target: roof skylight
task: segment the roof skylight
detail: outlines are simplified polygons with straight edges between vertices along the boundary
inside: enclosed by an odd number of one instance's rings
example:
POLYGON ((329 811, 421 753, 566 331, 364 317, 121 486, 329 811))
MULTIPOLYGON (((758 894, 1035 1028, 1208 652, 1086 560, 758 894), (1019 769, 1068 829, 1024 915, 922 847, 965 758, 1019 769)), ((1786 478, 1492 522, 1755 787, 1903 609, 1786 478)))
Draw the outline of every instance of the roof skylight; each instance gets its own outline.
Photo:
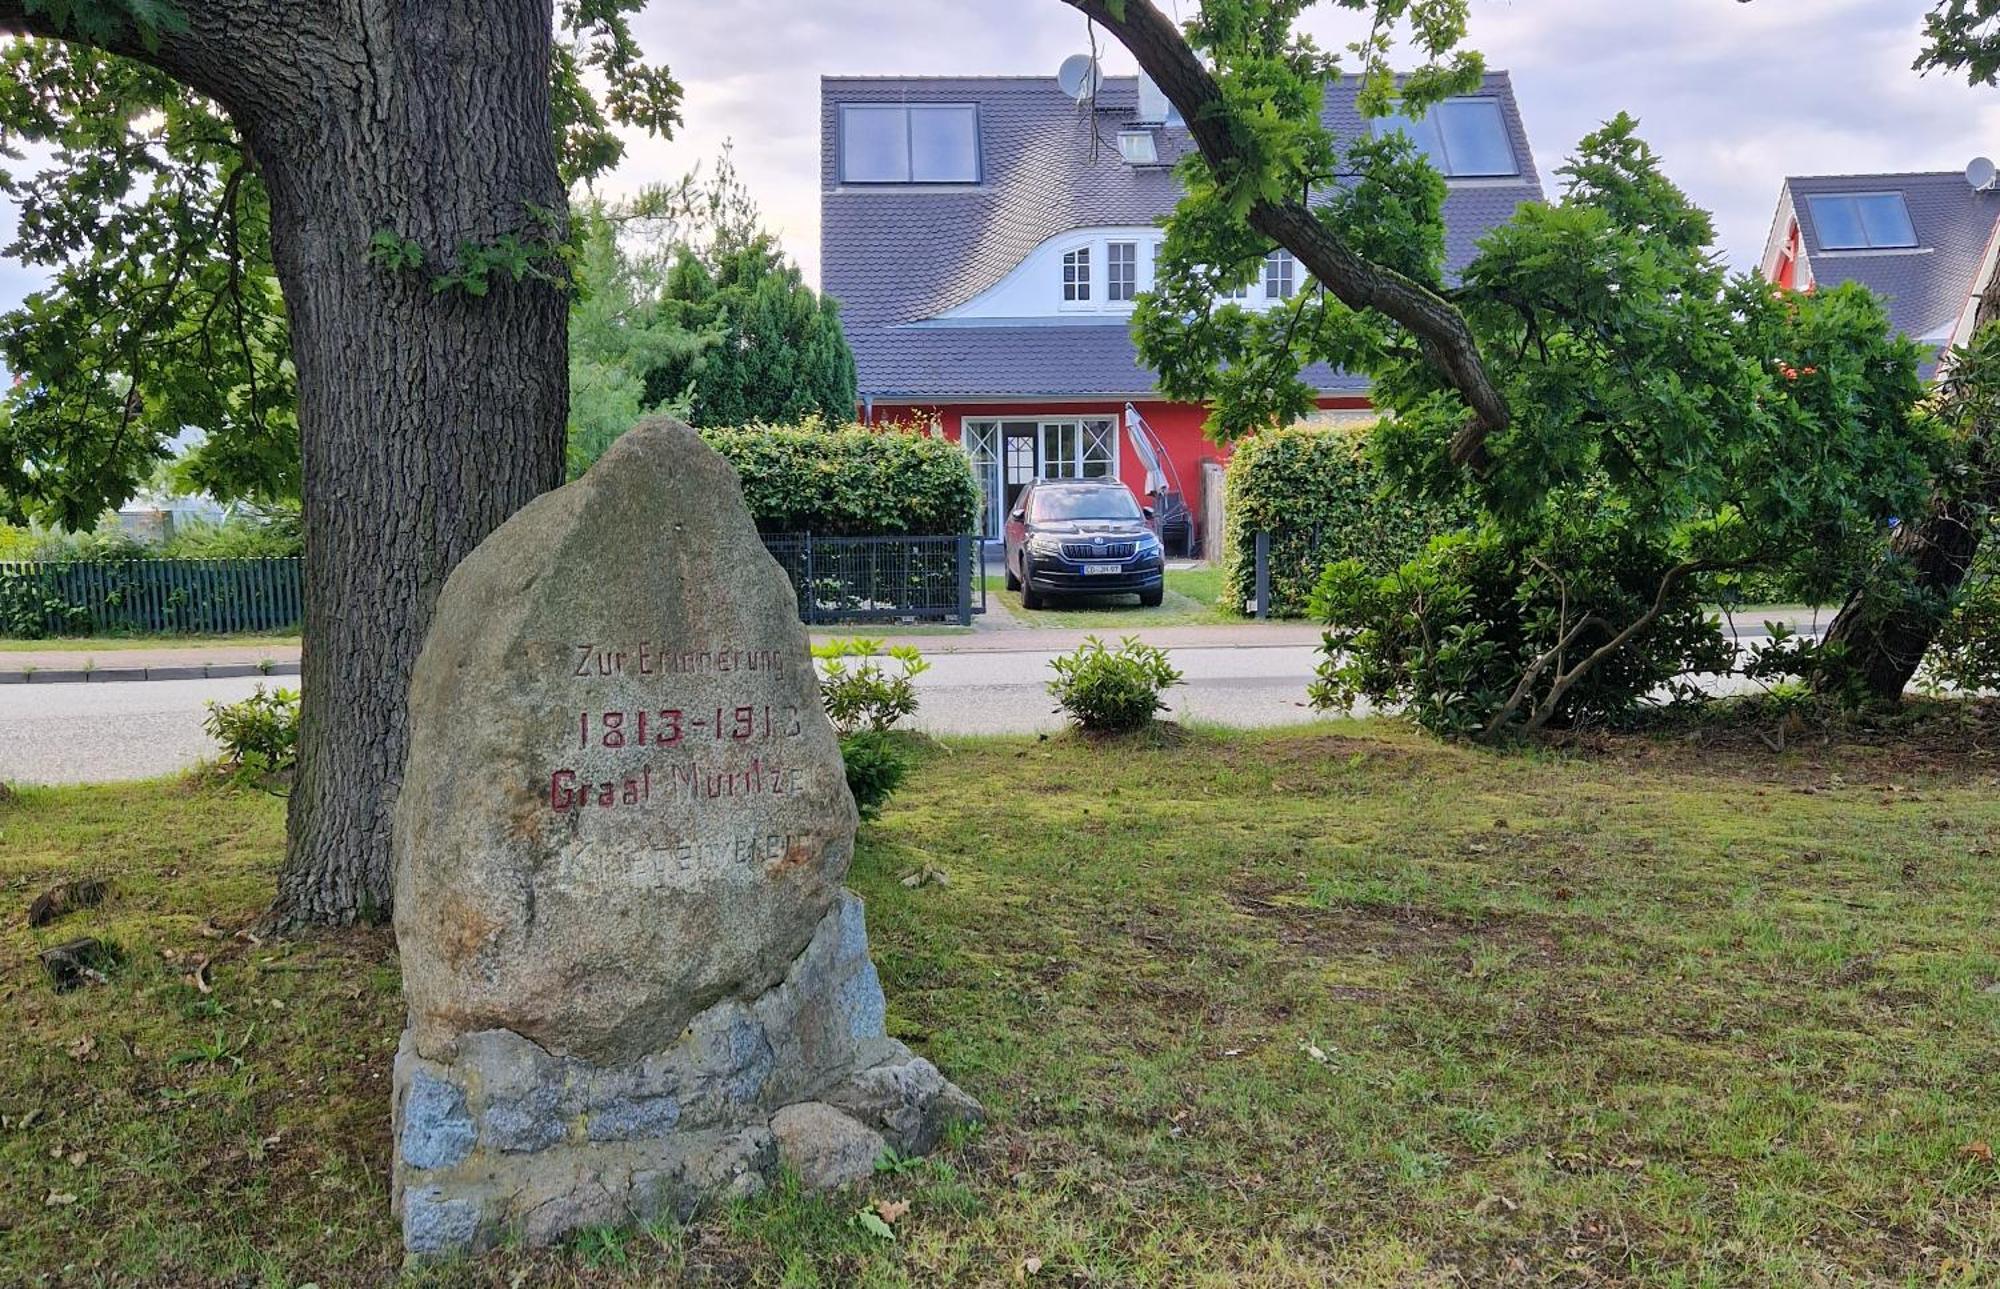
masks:
POLYGON ((1828 250, 1915 248, 1918 243, 1903 193, 1818 194, 1809 196, 1808 203, 1820 246, 1828 250))
POLYGON ((1420 120, 1393 114, 1375 120, 1375 134, 1405 133, 1439 173, 1449 178, 1504 177, 1520 174, 1507 125, 1498 99, 1490 97, 1450 98, 1433 106, 1420 120))
POLYGON ((845 104, 840 111, 841 180, 848 183, 917 183, 956 184, 977 183, 980 178, 978 117, 976 108, 968 104, 906 105, 893 104, 845 104))

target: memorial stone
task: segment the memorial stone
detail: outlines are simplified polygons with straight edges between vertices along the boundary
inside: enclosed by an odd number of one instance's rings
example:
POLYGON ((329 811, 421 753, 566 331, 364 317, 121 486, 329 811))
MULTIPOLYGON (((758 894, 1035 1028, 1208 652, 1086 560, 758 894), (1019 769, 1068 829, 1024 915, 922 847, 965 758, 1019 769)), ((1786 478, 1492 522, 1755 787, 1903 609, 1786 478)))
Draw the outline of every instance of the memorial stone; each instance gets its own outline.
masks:
POLYGON ((865 1175, 882 1149, 919 1154, 979 1107, 886 1032, 883 994, 868 955, 862 902, 843 887, 857 820, 789 581, 759 540, 732 467, 683 424, 658 418, 631 430, 580 480, 538 499, 505 523, 450 575, 412 680, 410 753, 395 815, 395 917, 409 1015, 394 1072, 395 1198, 408 1252, 421 1256, 486 1248, 511 1231, 540 1244, 582 1227, 687 1215, 704 1199, 755 1193, 786 1163, 812 1184, 840 1185, 865 1175))

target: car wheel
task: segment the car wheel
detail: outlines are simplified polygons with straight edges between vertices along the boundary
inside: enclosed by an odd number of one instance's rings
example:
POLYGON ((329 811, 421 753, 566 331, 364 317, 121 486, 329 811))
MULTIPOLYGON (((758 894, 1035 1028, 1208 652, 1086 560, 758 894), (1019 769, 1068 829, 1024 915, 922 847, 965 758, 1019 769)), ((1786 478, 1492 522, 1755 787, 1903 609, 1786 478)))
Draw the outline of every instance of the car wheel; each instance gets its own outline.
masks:
POLYGON ((1010 562, 1005 567, 1005 588, 1010 591, 1018 591, 1022 589, 1022 583, 1010 562))
POLYGON ((1164 587, 1143 591, 1139 595, 1141 607, 1159 607, 1163 602, 1164 587))
POLYGON ((1033 588, 1032 584, 1023 579, 1020 589, 1022 608, 1030 610, 1035 610, 1043 608, 1046 602, 1044 596, 1033 588))

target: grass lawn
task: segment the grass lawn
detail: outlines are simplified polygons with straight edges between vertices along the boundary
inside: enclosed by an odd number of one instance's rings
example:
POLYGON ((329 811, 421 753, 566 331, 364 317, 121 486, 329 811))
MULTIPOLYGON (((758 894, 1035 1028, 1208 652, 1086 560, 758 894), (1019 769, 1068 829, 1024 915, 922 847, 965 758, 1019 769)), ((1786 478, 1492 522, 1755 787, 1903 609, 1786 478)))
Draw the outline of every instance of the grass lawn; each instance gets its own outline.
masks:
POLYGON ((79 652, 106 652, 223 646, 244 647, 300 645, 300 637, 295 634, 238 634, 234 635, 165 635, 56 637, 30 640, 0 637, 0 653, 52 651, 79 652))
MULTIPOLYGON (((1927 760, 1900 748, 1630 739, 1575 753, 1498 754, 1437 746, 1391 725, 1343 723, 1272 735, 1164 734, 1113 754, 1074 738, 953 743, 930 751, 882 821, 866 829, 851 881, 866 896, 893 1029, 988 1105, 991 1125, 933 1160, 876 1178, 867 1195, 772 1194, 695 1223, 426 1271, 417 1284, 1011 1284, 1032 1257, 1040 1284, 1991 1285, 2000 1262, 2000 862, 2000 767, 1975 738, 1927 760), (852 1216, 872 1198, 909 1200, 892 1244, 865 1233, 852 1216), (909 890, 898 878, 928 864, 950 879, 909 890)), ((15 914, 1 931, 0 1283, 375 1284, 395 1278, 387 1189, 389 1068, 401 1015, 392 939, 377 929, 264 945, 234 935, 267 900, 282 839, 280 802, 251 792, 160 784, 25 791, 0 809, 0 884, 17 910, 60 875, 97 871, 116 883, 108 903, 32 933, 15 914), (116 939, 129 955, 107 984, 55 996, 33 962, 37 947, 85 932, 116 939), (212 995, 189 983, 202 958, 212 995)))
POLYGON ((1246 618, 1219 605, 1224 575, 1219 567, 1205 567, 1183 570, 1168 570, 1162 605, 1151 608, 1140 607, 1132 594, 1059 600, 1054 607, 1031 611, 1023 608, 1019 592, 1006 590, 1003 575, 987 575, 988 594, 1023 624, 1040 627, 1091 629, 1228 624, 1244 622, 1246 618))

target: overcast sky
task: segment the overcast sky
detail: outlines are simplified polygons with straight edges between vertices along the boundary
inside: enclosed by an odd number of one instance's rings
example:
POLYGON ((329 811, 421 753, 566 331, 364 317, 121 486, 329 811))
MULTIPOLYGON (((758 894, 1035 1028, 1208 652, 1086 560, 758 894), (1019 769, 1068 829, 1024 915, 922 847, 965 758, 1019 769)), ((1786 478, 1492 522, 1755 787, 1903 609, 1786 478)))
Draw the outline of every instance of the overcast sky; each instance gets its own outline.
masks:
MULTIPOLYGON (((1717 215, 1723 249, 1738 267, 1753 268, 1765 242, 1780 180, 1786 174, 1959 169, 1976 154, 2000 155, 2000 92, 1971 89, 1945 76, 1918 77, 1910 69, 1927 0, 1521 0, 1473 0, 1472 41, 1493 68, 1510 70, 1545 184, 1577 139, 1622 108, 1636 114, 1674 179, 1717 215)), ((826 74, 1052 74, 1062 58, 1087 47, 1084 20, 1054 0, 653 0, 638 23, 648 54, 666 60, 686 87, 685 126, 671 143, 637 138, 610 192, 676 177, 733 139, 739 170, 788 248, 816 281, 818 252, 818 79, 826 74)), ((1308 23, 1328 45, 1351 39, 1352 17, 1321 3, 1308 23)), ((0 307, 13 305, 36 279, 17 265, 0 262, 0 307)), ((1106 53, 1107 70, 1129 73, 1132 62, 1115 44, 1106 53)))

